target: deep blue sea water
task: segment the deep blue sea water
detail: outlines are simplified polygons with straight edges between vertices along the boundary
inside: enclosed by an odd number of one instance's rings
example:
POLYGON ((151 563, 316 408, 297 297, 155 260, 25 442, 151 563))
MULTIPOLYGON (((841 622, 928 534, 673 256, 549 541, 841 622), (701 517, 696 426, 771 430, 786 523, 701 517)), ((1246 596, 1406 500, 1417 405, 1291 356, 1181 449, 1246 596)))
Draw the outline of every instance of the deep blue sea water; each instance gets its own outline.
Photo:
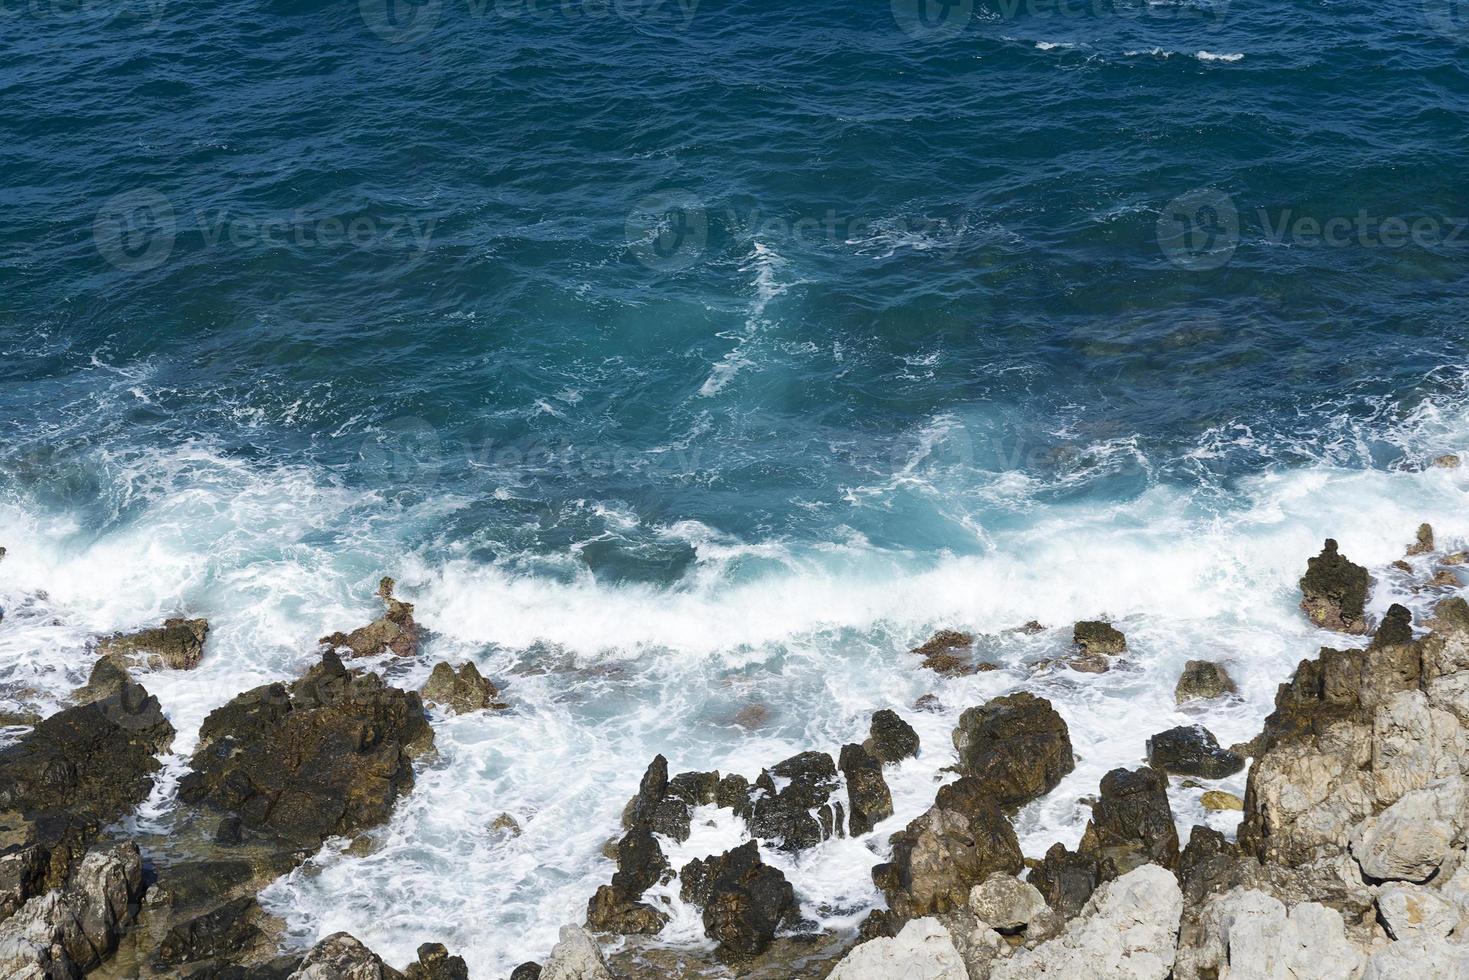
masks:
MULTIPOLYGON (((1469 448, 1465 299, 1469 284, 1469 13, 1455 1, 1025 0, 782 5, 744 0, 317 2, 130 0, 6 0, 0 12, 0 478, 0 696, 49 709, 87 672, 87 637, 182 610, 210 617, 216 646, 196 675, 145 679, 180 725, 183 755, 203 714, 245 686, 302 670, 318 635, 369 616, 376 576, 393 573, 435 634, 431 655, 479 661, 518 706, 512 715, 441 720, 441 753, 370 857, 326 855, 273 892, 300 943, 346 927, 401 964, 427 939, 464 951, 478 977, 543 954, 610 868, 598 852, 647 758, 754 771, 796 750, 852 740, 870 712, 936 689, 953 712, 923 722, 932 764, 895 777, 899 816, 869 842, 839 841, 789 871, 812 917, 849 925, 879 898, 864 874, 886 836, 929 801, 954 711, 1020 685, 1062 703, 1084 763, 1061 790, 1020 817, 1028 849, 1080 832, 1077 799, 1171 713, 1177 666, 1204 648, 1238 663, 1247 698, 1205 720, 1221 735, 1253 733, 1285 671, 1319 641, 1293 614, 1293 579, 1327 533, 1361 561, 1391 562, 1422 518, 1450 541, 1469 532, 1462 471, 1422 469, 1434 455, 1469 448), (1056 681, 1023 668, 1065 644, 1065 632, 993 641, 997 673, 940 684, 903 651, 933 627, 959 624, 990 634, 1035 617, 1056 627, 1095 614, 1127 622, 1138 660, 1132 673, 1056 681), (509 842, 484 831, 501 811, 526 829, 509 842), (768 711, 754 728, 731 721, 749 703, 768 711)), ((701 941, 685 909, 667 935, 701 941)), ((391 668, 404 683, 423 679, 428 662, 391 668)), ((168 786, 141 819, 168 820, 168 786)))

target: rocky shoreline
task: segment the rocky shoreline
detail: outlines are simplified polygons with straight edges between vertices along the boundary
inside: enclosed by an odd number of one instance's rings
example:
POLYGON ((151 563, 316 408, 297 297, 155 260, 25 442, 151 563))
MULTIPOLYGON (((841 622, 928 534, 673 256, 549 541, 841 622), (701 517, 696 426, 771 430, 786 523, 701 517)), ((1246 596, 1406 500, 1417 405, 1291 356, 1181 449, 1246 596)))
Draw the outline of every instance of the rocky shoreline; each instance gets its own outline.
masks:
MULTIPOLYGON (((870 877, 885 899, 854 934, 832 934, 803 919, 796 889, 767 857, 800 854, 835 836, 865 837, 895 812, 886 770, 924 752, 947 754, 950 746, 926 746, 898 711, 875 711, 864 740, 775 760, 757 774, 674 772, 662 754, 648 764, 608 852, 617 867, 543 963, 523 963, 511 980, 610 980, 617 977, 1033 978, 1469 978, 1469 602, 1447 597, 1419 624, 1401 604, 1370 621, 1371 575, 1328 540, 1300 580, 1302 614, 1343 638, 1284 678, 1259 736, 1227 747, 1199 724, 1139 736, 1140 767, 1115 769, 1102 777, 1079 845, 1023 855, 1013 822, 1019 809, 1050 794, 1077 763, 1066 720, 1049 700, 1021 690, 967 708, 952 731, 953 778, 938 788, 931 806, 894 834, 870 877), (1181 841, 1169 799, 1169 775, 1218 780, 1248 768, 1244 798, 1205 792, 1205 806, 1241 814, 1236 839, 1201 825, 1181 841), (746 829, 744 844, 674 865, 668 856, 712 810, 725 810, 746 829), (673 913, 670 894, 697 911, 710 947, 689 950, 658 943, 673 913)), ((305 862, 330 839, 352 840, 385 823, 414 784, 414 763, 435 750, 427 701, 453 713, 506 709, 498 690, 473 664, 437 664, 422 691, 396 689, 356 660, 419 656, 422 630, 387 578, 377 590, 386 612, 366 626, 321 638, 318 662, 297 680, 248 689, 208 714, 179 785, 168 835, 130 839, 115 828, 151 794, 176 733, 135 673, 193 669, 207 654, 208 622, 178 617, 148 630, 99 638, 91 677, 66 706, 0 750, 0 978, 185 976, 207 980, 466 979, 465 961, 432 942, 401 972, 346 933, 331 934, 303 953, 282 953, 282 924, 256 903, 259 889, 305 862)), ((1073 652, 1038 669, 1103 673, 1127 654, 1127 638, 1110 623, 1088 620, 1072 627, 1073 652)), ((982 672, 971 635, 946 629, 913 650, 940 677, 982 672)), ((1179 704, 1231 697, 1236 684, 1220 664, 1191 660, 1176 684, 1179 704)), ((1463 556, 1437 554, 1426 524, 1406 554, 1451 567, 1463 556)))

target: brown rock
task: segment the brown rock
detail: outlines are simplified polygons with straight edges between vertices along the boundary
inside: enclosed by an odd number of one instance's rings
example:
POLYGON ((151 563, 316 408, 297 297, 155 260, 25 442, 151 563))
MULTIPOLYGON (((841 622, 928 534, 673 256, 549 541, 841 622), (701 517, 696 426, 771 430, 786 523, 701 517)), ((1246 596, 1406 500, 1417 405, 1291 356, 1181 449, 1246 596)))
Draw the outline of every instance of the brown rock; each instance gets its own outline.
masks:
POLYGON ((456 672, 446 661, 436 664, 422 690, 423 701, 439 705, 456 714, 464 713, 491 708, 502 710, 509 706, 498 702, 499 692, 495 685, 482 676, 472 661, 467 662, 456 672))
POLYGON ((349 633, 338 632, 322 638, 319 643, 335 650, 345 650, 348 657, 368 657, 390 652, 399 656, 413 656, 418 652, 419 630, 413 615, 414 607, 392 597, 396 582, 391 578, 385 577, 380 581, 378 595, 387 607, 384 615, 371 623, 349 633))
POLYGON ((1407 548, 1406 555, 1411 556, 1417 556, 1432 553, 1435 547, 1433 527, 1429 524, 1425 522, 1418 527, 1415 543, 1407 548))
POLYGON ((1021 691, 964 711, 952 738, 959 757, 959 769, 985 785, 995 805, 1006 809, 1019 807, 1053 789, 1075 764, 1067 726, 1048 700, 1021 691))
POLYGON ((1362 634, 1368 632, 1364 612, 1370 580, 1366 569, 1351 562, 1339 553, 1335 539, 1327 539, 1321 554, 1308 560, 1308 570, 1299 583, 1303 596, 1300 606, 1314 624, 1320 627, 1353 634, 1362 634))
POLYGON ((133 666, 154 669, 191 669, 200 663, 210 624, 204 619, 170 618, 160 627, 142 630, 131 634, 118 634, 98 642, 97 652, 125 669, 133 666))
POLYGON ((1146 767, 1135 770, 1115 769, 1102 778, 1100 796, 1085 830, 1079 850, 1112 859, 1120 872, 1125 873, 1145 863, 1155 863, 1172 869, 1176 864, 1179 856, 1179 841, 1167 795, 1167 776, 1157 768, 1146 767))
POLYGON ((1209 661, 1199 660, 1191 660, 1186 663, 1185 668, 1175 688, 1175 696, 1177 703, 1182 704, 1191 700, 1206 700, 1237 693, 1237 688, 1232 678, 1222 665, 1209 661))
POLYGON ((1126 650, 1127 646, 1125 636, 1110 624, 1102 621, 1083 621, 1075 624, 1073 631, 1074 643, 1083 653, 1108 656, 1120 654, 1126 650))

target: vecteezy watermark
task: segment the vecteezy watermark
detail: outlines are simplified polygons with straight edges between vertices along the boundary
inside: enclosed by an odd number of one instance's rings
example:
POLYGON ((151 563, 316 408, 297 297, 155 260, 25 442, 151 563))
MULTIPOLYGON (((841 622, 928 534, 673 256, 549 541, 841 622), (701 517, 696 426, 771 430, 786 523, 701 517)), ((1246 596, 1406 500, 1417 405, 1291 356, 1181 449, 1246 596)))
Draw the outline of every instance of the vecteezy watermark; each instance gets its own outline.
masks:
POLYGON ((760 207, 712 209, 690 191, 675 189, 647 196, 636 205, 624 224, 628 254, 648 269, 671 271, 688 267, 727 240, 758 243, 771 248, 783 243, 802 246, 824 243, 862 252, 881 250, 886 255, 904 248, 924 252, 952 250, 960 243, 968 227, 967 217, 902 216, 878 218, 845 214, 831 207, 819 213, 795 214, 768 211, 760 207))
POLYGON ((974 14, 974 0, 891 0, 891 11, 895 22, 908 35, 920 41, 935 41, 954 37, 962 33, 968 26, 974 14))
POLYGON ((1215 26, 1223 21, 1229 8, 1230 0, 1189 0, 1177 3, 1158 3, 1153 0, 985 0, 977 13, 975 0, 891 0, 892 15, 899 28, 919 41, 938 41, 961 35, 976 16, 1008 22, 1026 20, 1104 18, 1110 17, 1176 21, 1193 21, 1215 26))
POLYGON ((397 486, 418 486, 431 485, 437 481, 443 462, 441 444, 437 430, 426 420, 415 417, 404 417, 389 421, 365 439, 359 453, 364 468, 380 483, 397 486))
POLYGON ((409 215, 386 217, 366 214, 322 215, 303 209, 262 216, 230 212, 228 208, 197 210, 180 215, 168 197, 155 189, 143 188, 109 197, 95 217, 92 230, 94 245, 104 261, 127 272, 149 271, 163 265, 183 241, 196 248, 321 248, 369 250, 402 254, 416 261, 428 252, 437 218, 409 215))
POLYGON ((1462 42, 1469 39, 1469 0, 1422 0, 1422 9, 1425 20, 1432 29, 1450 40, 1462 42))
POLYGON ((1469 217, 1436 215, 1380 215, 1364 207, 1351 214, 1301 214, 1293 208, 1259 209, 1241 215, 1230 195, 1213 188, 1201 188, 1173 199, 1158 218, 1156 231, 1159 247, 1171 264, 1197 272, 1220 268, 1232 259, 1240 243, 1246 218, 1252 234, 1271 244, 1313 248, 1420 249, 1469 248, 1469 217))
POLYGON ((629 22, 662 21, 679 30, 686 30, 696 13, 700 0, 358 0, 359 12, 364 23, 372 33, 393 46, 410 46, 424 41, 442 24, 448 22, 448 13, 456 8, 449 6, 463 4, 463 15, 473 21, 559 18, 570 22, 614 18, 629 22))
POLYGON ((107 23, 114 21, 136 24, 145 30, 152 30, 161 23, 169 0, 0 0, 0 22, 16 22, 24 20, 62 24, 107 23))

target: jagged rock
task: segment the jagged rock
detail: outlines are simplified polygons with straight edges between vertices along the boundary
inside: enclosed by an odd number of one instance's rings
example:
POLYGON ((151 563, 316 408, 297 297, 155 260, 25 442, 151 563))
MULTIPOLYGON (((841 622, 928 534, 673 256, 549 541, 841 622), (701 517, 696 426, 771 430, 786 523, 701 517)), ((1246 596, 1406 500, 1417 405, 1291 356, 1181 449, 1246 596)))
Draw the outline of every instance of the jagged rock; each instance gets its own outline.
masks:
POLYGON ((849 805, 849 832, 853 837, 870 832, 876 824, 894 813, 891 793, 883 775, 882 763, 859 745, 850 742, 840 750, 839 765, 847 786, 849 805))
POLYGON ((912 653, 925 656, 956 649, 967 649, 974 644, 974 636, 970 633, 947 629, 943 629, 937 632, 921 645, 912 649, 912 653))
POLYGON ((1111 858, 1092 853, 1072 852, 1057 842, 1047 852, 1040 864, 1031 871, 1028 881, 1039 890, 1049 907, 1068 919, 1079 913, 1099 885, 1118 876, 1117 868, 1111 858))
POLYGON ((1360 975, 1364 956, 1347 940, 1341 913, 1314 902, 1297 904, 1287 912, 1286 904, 1261 891, 1239 888, 1210 899, 1201 914, 1202 946, 1180 950, 1177 975, 1180 979, 1213 977, 1352 978, 1360 975))
POLYGON ((1126 650, 1127 646, 1125 635, 1105 621, 1082 621, 1075 624, 1073 630, 1073 642, 1084 654, 1110 656, 1121 654, 1126 650))
POLYGON ((539 980, 542 974, 542 969, 540 965, 532 960, 518 965, 510 974, 509 980, 539 980))
POLYGON ((135 917, 137 904, 143 893, 142 859, 135 845, 130 842, 84 855, 67 886, 30 899, 0 925, 0 976, 21 980, 80 977, 103 961, 116 948, 118 939, 135 917))
POLYGON ((977 918, 1001 934, 1012 934, 1025 931, 1049 915, 1050 909, 1041 893, 1035 886, 1004 873, 995 873, 970 890, 968 906, 977 918))
POLYGON ((588 903, 587 927, 596 931, 626 935, 652 935, 661 931, 669 917, 664 913, 614 885, 604 885, 599 887, 588 903))
POLYGON ((863 742, 862 747, 884 764, 893 763, 918 755, 920 746, 919 737, 915 730, 892 709, 882 709, 875 712, 871 718, 869 738, 863 742))
POLYGON ((994 872, 1017 874, 1023 869, 1023 860, 1013 826, 970 776, 970 793, 962 789, 940 796, 932 808, 910 822, 904 830, 892 836, 892 860, 873 867, 873 880, 884 893, 890 909, 904 918, 915 918, 966 906, 970 890, 994 872))
POLYGON ((1144 863, 1154 863, 1170 868, 1176 865, 1179 855, 1179 840, 1167 796, 1167 776, 1157 769, 1143 768, 1131 771, 1119 768, 1108 772, 1101 781, 1101 794, 1083 835, 1079 849, 1112 858, 1120 870, 1130 869, 1144 863))
POLYGON ((672 876, 670 866, 648 823, 638 823, 633 826, 617 845, 618 870, 613 876, 611 884, 600 887, 589 902, 587 923, 589 927, 598 931, 629 935, 639 934, 646 935, 658 933, 668 920, 668 915, 638 900, 649 887, 672 876))
POLYGON ((200 662, 209 628, 207 619, 170 618, 160 627, 146 629, 128 634, 119 634, 100 640, 96 651, 124 669, 132 666, 154 669, 192 669, 200 662))
MULTIPOLYGON (((993 961, 1011 952, 1010 939, 1003 937, 966 908, 935 916, 948 932, 950 939, 958 953, 970 978, 988 978, 993 961)), ((1052 937, 1063 924, 1053 913, 1043 917, 1044 923, 1038 920, 1034 934, 1028 929, 1022 938, 1029 943, 1052 937)), ((1021 937, 1013 937, 1018 941, 1021 937)))
POLYGON ((927 917, 909 921, 894 938, 881 937, 872 939, 857 946, 840 961, 829 975, 829 980, 969 980, 969 974, 948 930, 936 919, 927 917))
POLYGON ((1076 766, 1067 726, 1048 700, 1023 692, 993 699, 982 706, 970 708, 962 714, 952 739, 958 752, 960 771, 985 783, 994 803, 1003 808, 1016 808, 1050 791, 1076 766))
POLYGON ((896 936, 905 923, 896 915, 889 910, 883 909, 873 909, 863 920, 858 929, 858 941, 863 942, 875 938, 896 936))
POLYGON ((1182 896, 1171 872, 1155 865, 1143 865, 1118 879, 1101 885, 1078 916, 1068 923, 1061 935, 994 963, 990 980, 1036 980, 1040 978, 1088 978, 1092 980, 1164 980, 1171 975, 1177 952, 1177 937, 1183 909, 1182 896))
POLYGON ((1379 649, 1387 646, 1411 643, 1414 637, 1411 613, 1406 607, 1395 603, 1387 611, 1373 636, 1370 646, 1371 649, 1379 649))
POLYGON ((1221 779, 1239 772, 1246 766, 1246 759, 1220 747, 1214 735, 1201 725, 1177 727, 1153 736, 1146 741, 1148 764, 1168 772, 1210 779, 1221 779))
POLYGON ((716 790, 716 805, 723 807, 728 807, 738 815, 748 820, 753 808, 750 798, 750 785, 746 778, 738 774, 728 774, 721 779, 716 790))
POLYGON ((348 933, 338 932, 325 937, 310 950, 300 965, 290 976, 289 980, 400 980, 401 974, 385 964, 378 956, 348 933))
POLYGON ((1368 631, 1364 611, 1369 585, 1367 569, 1351 562, 1339 553, 1335 539, 1327 539, 1321 554, 1308 560, 1308 570, 1299 583, 1303 596, 1300 606, 1314 624, 1323 628, 1354 634, 1363 634, 1368 631))
POLYGON ((412 656, 417 653, 419 644, 419 629, 414 618, 414 608, 412 604, 401 602, 393 597, 394 579, 385 577, 379 584, 378 595, 387 607, 384 615, 371 623, 348 633, 337 632, 321 638, 319 643, 338 651, 345 650, 348 657, 368 657, 390 652, 398 656, 412 656))
POLYGON ((1181 853, 1176 874, 1188 908, 1192 909, 1200 905, 1206 895, 1231 888, 1239 884, 1244 875, 1238 846, 1218 832, 1204 826, 1197 825, 1192 828, 1188 844, 1181 853))
POLYGON ((277 683, 249 690, 210 714, 204 721, 189 772, 180 782, 179 799, 233 813, 248 827, 271 834, 296 846, 315 848, 328 836, 349 835, 387 820, 397 799, 413 786, 412 757, 432 747, 433 737, 417 693, 387 687, 374 673, 354 677, 331 651, 304 676, 290 687, 277 683))
POLYGON ((468 980, 468 972, 467 965, 462 957, 450 955, 446 947, 438 943, 423 943, 417 949, 418 962, 409 965, 404 972, 405 980, 468 980))
POLYGON ((711 772, 687 772, 678 774, 669 781, 667 794, 681 801, 690 807, 717 803, 721 778, 719 771, 711 772))
POLYGON ((1351 850, 1366 876, 1380 880, 1424 881, 1433 875, 1458 843, 1463 842, 1466 795, 1465 780, 1455 776, 1440 780, 1422 789, 1410 791, 1380 813, 1364 820, 1352 833, 1351 850))
POLYGON ((1412 883, 1394 883, 1383 887, 1377 898, 1379 915, 1389 935, 1396 940, 1427 939, 1446 938, 1458 926, 1461 915, 1461 907, 1436 891, 1412 883))
POLYGON ((72 700, 77 704, 87 704, 120 694, 130 684, 130 678, 125 668, 119 666, 112 658, 102 657, 97 660, 90 673, 87 683, 72 693, 72 700))
POLYGON ((827 753, 807 751, 785 760, 761 774, 754 786, 762 793, 755 798, 749 824, 751 835, 771 842, 782 850, 797 851, 813 846, 830 837, 839 823, 835 809, 827 802, 837 786, 835 765, 827 753), (786 784, 777 789, 776 777, 786 784))
POLYGON ((1186 663, 1185 668, 1175 688, 1175 698, 1177 703, 1182 704, 1192 700, 1207 700, 1237 693, 1237 686, 1224 667, 1214 662, 1201 660, 1191 660, 1186 663))
POLYGON ((1204 809, 1217 812, 1235 810, 1242 811, 1244 807, 1243 800, 1234 794, 1218 790, 1209 790, 1202 794, 1200 802, 1204 809))
POLYGON ((951 630, 940 630, 922 645, 913 648, 911 652, 924 657, 923 666, 943 676, 952 677, 964 676, 975 673, 984 668, 954 651, 970 651, 975 639, 972 634, 951 630))
POLYGON ((1406 552, 1407 556, 1417 556, 1432 553, 1435 548, 1434 534, 1432 526, 1427 523, 1422 523, 1417 530, 1415 543, 1409 546, 1406 552))
POLYGON ((456 672, 446 661, 436 664, 422 690, 422 697, 425 702, 436 704, 456 714, 466 713, 489 708, 503 709, 508 706, 498 702, 499 692, 495 685, 482 676, 472 661, 467 662, 456 672))
POLYGON ((724 961, 741 961, 760 954, 768 948, 778 927, 799 913, 793 889, 780 871, 762 863, 757 842, 750 841, 717 857, 690 862, 681 872, 681 895, 684 900, 703 907, 703 922, 706 934, 717 943, 716 954, 724 961))
MULTIPOLYGON (((682 785, 676 793, 668 777, 667 760, 660 754, 655 757, 643 776, 638 793, 627 803, 622 820, 624 827, 630 828, 642 824, 656 832, 680 842, 687 840, 691 831, 691 803, 682 796, 687 796, 687 787, 682 785)), ((716 784, 715 793, 718 798, 719 789, 716 784)), ((682 774, 681 779, 692 774, 682 774)))
POLYGON ((215 909, 174 926, 168 931, 159 949, 161 963, 173 965, 187 963, 235 953, 257 941, 262 935, 261 930, 249 920, 249 913, 256 908, 255 898, 245 896, 226 903, 215 909))
POLYGON ((1432 462, 1434 467, 1445 468, 1457 468, 1461 465, 1461 461, 1458 455, 1450 453, 1441 455, 1435 458, 1432 462))

